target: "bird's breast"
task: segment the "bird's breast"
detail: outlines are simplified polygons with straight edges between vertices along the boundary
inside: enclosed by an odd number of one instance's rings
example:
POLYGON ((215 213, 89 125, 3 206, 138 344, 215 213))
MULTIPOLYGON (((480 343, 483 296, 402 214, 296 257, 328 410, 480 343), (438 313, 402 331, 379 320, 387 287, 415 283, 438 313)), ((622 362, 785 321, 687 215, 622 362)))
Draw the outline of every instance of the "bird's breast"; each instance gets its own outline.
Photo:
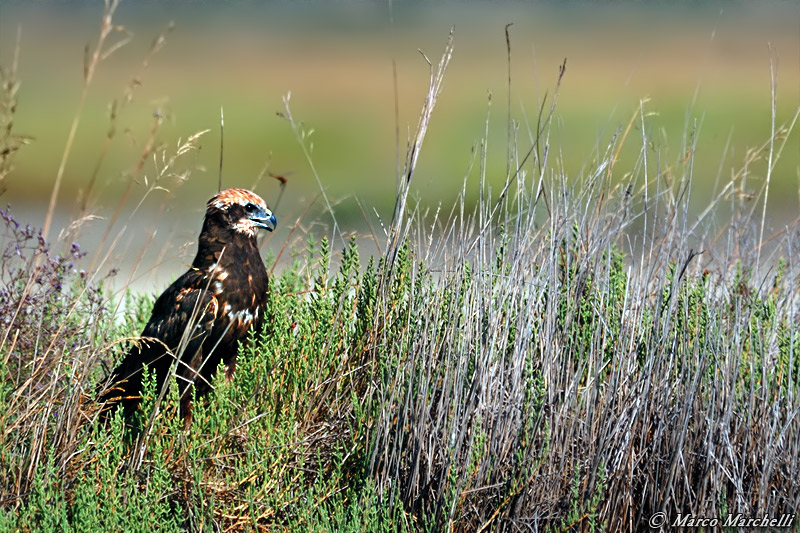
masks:
POLYGON ((252 272, 237 272, 216 265, 209 270, 210 281, 209 288, 219 303, 219 311, 218 316, 226 323, 225 328, 229 330, 229 335, 241 335, 249 329, 259 324, 263 310, 262 300, 266 293, 266 287, 259 286, 252 272))

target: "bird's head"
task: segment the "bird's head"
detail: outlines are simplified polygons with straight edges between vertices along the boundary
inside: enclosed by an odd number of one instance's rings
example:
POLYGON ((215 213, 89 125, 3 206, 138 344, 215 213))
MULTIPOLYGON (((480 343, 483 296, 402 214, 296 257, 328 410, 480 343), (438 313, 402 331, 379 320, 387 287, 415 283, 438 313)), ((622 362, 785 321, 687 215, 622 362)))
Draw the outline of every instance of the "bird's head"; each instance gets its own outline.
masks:
POLYGON ((221 191, 209 200, 207 206, 206 219, 218 221, 222 225, 236 233, 254 238, 259 228, 274 231, 277 222, 275 217, 261 197, 248 190, 231 188, 221 191))

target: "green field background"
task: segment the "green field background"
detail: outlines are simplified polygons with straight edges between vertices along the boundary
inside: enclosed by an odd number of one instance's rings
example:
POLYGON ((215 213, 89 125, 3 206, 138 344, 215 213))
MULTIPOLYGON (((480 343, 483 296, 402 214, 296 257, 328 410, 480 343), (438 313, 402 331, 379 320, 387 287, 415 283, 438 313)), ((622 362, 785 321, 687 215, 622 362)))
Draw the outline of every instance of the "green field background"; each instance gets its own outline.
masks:
MULTIPOLYGON (((649 138, 655 139, 649 157, 660 157, 663 173, 684 161, 688 134, 697 133, 692 205, 702 209, 743 164, 747 151, 766 143, 770 134, 771 53, 777 80, 777 124, 791 120, 800 104, 800 28, 796 4, 665 6, 646 4, 569 4, 566 8, 544 3, 370 3, 229 5, 209 9, 200 3, 121 3, 113 22, 125 28, 109 40, 130 36, 132 40, 101 63, 87 96, 58 201, 58 222, 64 225, 99 161, 98 182, 90 197, 92 212, 106 221, 128 183, 157 114, 164 119, 156 138, 169 152, 180 139, 207 128, 200 150, 181 163, 195 169, 161 218, 139 217, 135 225, 144 232, 176 232, 179 243, 196 237, 205 200, 217 190, 220 107, 225 113, 224 186, 255 187, 270 203, 278 199, 277 181, 256 178, 263 168, 289 178, 277 215, 282 225, 274 238, 285 239, 290 226, 320 206, 319 187, 289 123, 276 114, 285 111, 283 98, 291 92, 291 113, 310 135, 305 145, 344 230, 363 231, 367 219, 376 227, 391 215, 398 161, 415 126, 427 88, 429 68, 421 52, 437 63, 451 27, 455 27, 455 53, 424 145, 414 185, 423 206, 452 205, 472 166, 468 195, 472 201, 478 196, 476 151, 488 130, 487 181, 498 190, 506 178, 508 115, 518 123, 519 150, 527 150, 542 100, 551 102, 560 63, 568 61, 550 133, 551 167, 571 179, 579 179, 643 106, 649 138), (148 58, 152 41, 173 22, 161 51, 148 58), (113 101, 118 101, 114 135, 103 157, 113 101), (505 25, 510 23, 511 50, 510 102, 505 25), (137 80, 129 102, 124 95, 133 78, 137 80)), ((85 48, 96 42, 102 5, 41 3, 0 5, 0 63, 7 72, 13 63, 18 36, 18 98, 13 130, 32 139, 17 154, 0 203, 11 204, 24 221, 40 226, 81 94, 85 48)), ((775 168, 769 194, 769 225, 779 228, 797 216, 800 145, 795 131, 775 168)), ((625 179, 641 152, 641 121, 637 118, 624 141, 613 178, 625 179)), ((752 164, 736 192, 759 201, 766 173, 764 161, 752 164)), ((144 179, 154 176, 159 163, 149 160, 134 184, 132 198, 145 189, 144 179)), ((159 194, 147 201, 158 206, 159 194)))

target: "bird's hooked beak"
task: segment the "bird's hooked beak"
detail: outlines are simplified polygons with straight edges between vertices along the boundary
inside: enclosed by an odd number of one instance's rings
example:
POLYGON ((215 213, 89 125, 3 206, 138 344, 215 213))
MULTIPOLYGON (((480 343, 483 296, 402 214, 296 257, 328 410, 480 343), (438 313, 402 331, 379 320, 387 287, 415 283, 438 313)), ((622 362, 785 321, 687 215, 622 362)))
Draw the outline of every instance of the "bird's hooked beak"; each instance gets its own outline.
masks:
POLYGON ((277 222, 276 218, 272 212, 268 209, 260 209, 248 217, 257 227, 263 228, 271 232, 275 229, 277 222))

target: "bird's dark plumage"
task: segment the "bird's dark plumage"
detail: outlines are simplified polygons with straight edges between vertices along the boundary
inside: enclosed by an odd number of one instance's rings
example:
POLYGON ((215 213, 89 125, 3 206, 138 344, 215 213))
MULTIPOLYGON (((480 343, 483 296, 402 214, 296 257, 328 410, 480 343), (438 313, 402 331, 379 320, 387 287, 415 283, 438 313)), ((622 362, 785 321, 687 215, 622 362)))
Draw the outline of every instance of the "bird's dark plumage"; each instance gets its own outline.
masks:
POLYGON ((210 390, 212 378, 220 363, 224 364, 226 374, 229 378, 234 372, 239 342, 245 339, 250 329, 260 329, 267 301, 268 275, 257 246, 256 234, 259 227, 272 231, 277 221, 260 196, 244 189, 226 189, 209 200, 195 258, 190 269, 172 284, 155 302, 151 318, 142 332, 140 341, 133 347, 111 376, 111 387, 104 392, 101 398, 110 407, 122 403, 126 419, 135 412, 140 400, 143 366, 147 365, 156 374, 159 391, 172 372, 177 379, 181 398, 181 414, 185 417, 190 414, 191 386, 199 397, 210 390))

